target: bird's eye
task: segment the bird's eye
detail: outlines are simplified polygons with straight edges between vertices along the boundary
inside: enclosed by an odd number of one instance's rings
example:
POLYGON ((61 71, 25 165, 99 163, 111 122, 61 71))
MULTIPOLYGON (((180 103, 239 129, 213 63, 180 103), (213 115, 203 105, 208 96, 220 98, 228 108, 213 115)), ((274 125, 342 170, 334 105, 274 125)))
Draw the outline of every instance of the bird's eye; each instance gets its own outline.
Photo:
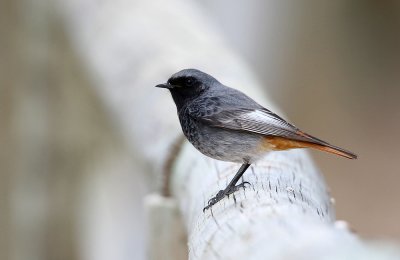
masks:
POLYGON ((188 86, 192 86, 194 84, 194 80, 191 78, 187 78, 185 81, 185 85, 188 86))

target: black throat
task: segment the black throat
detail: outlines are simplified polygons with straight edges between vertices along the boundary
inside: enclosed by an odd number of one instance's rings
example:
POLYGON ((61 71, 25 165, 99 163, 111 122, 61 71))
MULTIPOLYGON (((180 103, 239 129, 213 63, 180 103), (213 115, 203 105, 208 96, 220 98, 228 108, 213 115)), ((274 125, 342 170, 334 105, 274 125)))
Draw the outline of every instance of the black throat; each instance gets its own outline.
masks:
POLYGON ((190 92, 182 89, 170 89, 171 94, 178 111, 180 111, 185 105, 189 104, 189 103, 200 95, 200 93, 193 93, 191 90, 190 92))

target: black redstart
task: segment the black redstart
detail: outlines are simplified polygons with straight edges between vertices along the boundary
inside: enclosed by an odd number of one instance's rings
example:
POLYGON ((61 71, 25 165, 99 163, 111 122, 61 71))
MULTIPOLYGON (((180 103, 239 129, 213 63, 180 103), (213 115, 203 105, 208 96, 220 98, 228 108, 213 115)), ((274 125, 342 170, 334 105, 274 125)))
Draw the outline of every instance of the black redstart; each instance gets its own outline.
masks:
POLYGON ((235 185, 249 166, 267 152, 277 150, 284 150, 296 148, 312 148, 331 153, 355 160, 357 155, 328 143, 303 132, 274 113, 260 105, 243 93, 235 89, 223 85, 213 77, 196 69, 186 69, 173 74, 165 84, 155 86, 169 89, 177 108, 178 115, 183 132, 187 139, 201 152, 207 156, 219 160, 241 163, 242 165, 234 177, 224 190, 220 190, 215 197, 211 198, 203 211, 209 208, 226 196, 232 194, 248 182, 235 185))

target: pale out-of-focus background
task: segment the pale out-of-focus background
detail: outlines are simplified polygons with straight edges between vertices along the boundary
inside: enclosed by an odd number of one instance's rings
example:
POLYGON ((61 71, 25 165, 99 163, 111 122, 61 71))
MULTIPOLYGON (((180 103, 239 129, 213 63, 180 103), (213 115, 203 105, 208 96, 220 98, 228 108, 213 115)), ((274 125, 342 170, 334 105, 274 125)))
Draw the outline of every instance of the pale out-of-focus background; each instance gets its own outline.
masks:
POLYGON ((336 200, 337 218, 347 220, 355 231, 366 237, 388 237, 400 240, 400 189, 398 185, 400 178, 400 171, 397 166, 400 156, 398 149, 400 141, 397 136, 400 132, 400 1, 332 1, 328 2, 314 1, 255 1, 254 5, 208 0, 204 5, 209 8, 213 18, 234 47, 244 56, 257 74, 265 82, 266 89, 290 120, 298 127, 335 144, 350 149, 359 155, 358 161, 350 161, 315 152, 313 154, 327 181, 336 200))
MULTIPOLYGON (((136 152, 128 147, 94 87, 100 81, 92 71, 96 64, 89 64, 76 48, 73 27, 65 25, 61 1, 2 0, 0 4, 0 259, 142 259, 144 255, 145 219, 141 208, 143 194, 154 188, 153 181, 137 171, 140 162, 136 152)), ((238 53, 259 78, 268 93, 290 121, 307 132, 357 153, 360 159, 352 161, 316 152, 312 153, 325 176, 336 202, 337 218, 348 221, 354 230, 364 238, 384 238, 400 242, 400 174, 399 170, 400 94, 400 1, 263 1, 193 0, 194 6, 208 18, 207 23, 213 25, 228 46, 238 53)), ((112 9, 115 1, 101 1, 84 0, 80 16, 112 9)), ((140 12, 141 0, 132 0, 126 6, 140 12)), ((179 12, 181 1, 172 1, 171 5, 179 12)), ((156 28, 148 34, 163 33, 156 28)), ((115 20, 110 19, 109 27, 113 28, 115 20)), ((161 19, 156 15, 148 19, 161 19)), ((132 45, 132 50, 140 47, 132 45)))

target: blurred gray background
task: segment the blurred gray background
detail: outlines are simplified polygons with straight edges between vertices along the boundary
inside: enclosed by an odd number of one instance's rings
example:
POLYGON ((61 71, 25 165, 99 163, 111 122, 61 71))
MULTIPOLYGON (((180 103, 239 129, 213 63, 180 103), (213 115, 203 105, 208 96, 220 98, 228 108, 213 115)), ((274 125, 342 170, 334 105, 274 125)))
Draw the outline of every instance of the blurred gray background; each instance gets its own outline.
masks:
POLYGON ((291 122, 306 131, 357 153, 360 158, 356 161, 345 160, 324 154, 313 152, 314 158, 324 174, 336 202, 337 218, 347 220, 357 233, 367 237, 389 237, 400 241, 400 226, 397 222, 400 218, 400 190, 398 186, 400 175, 397 165, 399 158, 398 147, 400 143, 398 136, 400 128, 400 1, 388 1, 251 1, 253 5, 212 0, 203 2, 223 32, 234 47, 243 55, 257 74, 264 82, 266 89, 291 122))
MULTIPOLYGON (((75 49, 72 39, 57 11, 57 1, 2 0, 0 4, 0 246, 0 259, 100 259, 96 253, 98 247, 103 259, 141 259, 144 255, 143 215, 139 213, 142 196, 152 188, 135 185, 143 179, 136 170, 135 152, 128 149, 95 90, 96 77, 89 73, 90 64, 86 64, 75 49)), ((266 91, 285 114, 285 118, 307 132, 358 154, 360 159, 352 161, 317 152, 312 153, 326 180, 336 202, 337 218, 346 220, 357 233, 366 238, 400 241, 400 202, 398 155, 400 124, 400 1, 260 1, 203 0, 190 2, 206 15, 231 48, 241 56, 264 85, 266 91)), ((113 1, 86 1, 100 8, 113 8, 113 1)), ((86 12, 97 12, 89 8, 86 12)))

